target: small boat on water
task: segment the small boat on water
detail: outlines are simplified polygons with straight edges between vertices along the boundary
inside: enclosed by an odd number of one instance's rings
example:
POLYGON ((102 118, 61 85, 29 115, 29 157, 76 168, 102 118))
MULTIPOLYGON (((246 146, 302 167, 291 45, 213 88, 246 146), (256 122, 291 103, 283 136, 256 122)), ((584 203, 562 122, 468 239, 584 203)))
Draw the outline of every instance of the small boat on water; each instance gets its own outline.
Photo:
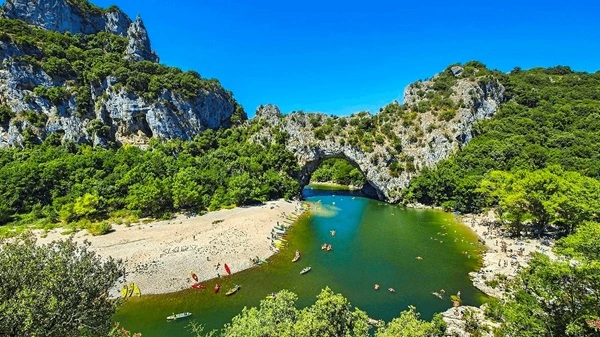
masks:
POLYGON ((330 230, 330 234, 333 236, 335 236, 336 232, 335 230, 330 230))
POLYGON ((299 250, 296 250, 295 252, 295 256, 292 261, 293 262, 297 262, 300 258, 300 254, 299 250))
POLYGON ((375 284, 374 286, 374 290, 379 290, 380 287, 379 284, 375 284))
POLYGON ((332 245, 330 244, 328 244, 326 248, 327 251, 331 251, 332 249, 332 245))
POLYGON ((168 316, 167 315, 167 320, 170 321, 174 321, 178 319, 180 319, 191 316, 193 314, 189 312, 184 312, 182 313, 175 314, 168 316))
POLYGON ((217 293, 218 292, 220 288, 220 284, 217 283, 214 287, 214 293, 217 293))
POLYGON ((388 291, 391 293, 395 293, 395 289, 390 287, 389 289, 388 287, 388 291))
POLYGON ((227 291, 225 295, 228 296, 229 296, 235 293, 241 288, 240 286, 236 284, 235 286, 227 291))
POLYGON ((443 296, 439 293, 437 292, 432 292, 432 294, 440 299, 442 299, 443 296))
POLYGON ((304 274, 310 271, 311 269, 310 265, 309 267, 307 267, 301 270, 300 273, 300 274, 304 274))
POLYGON ((272 293, 271 293, 266 296, 266 299, 275 299, 277 297, 278 293, 276 292, 272 293))
POLYGON ((325 243, 323 244, 322 244, 321 248, 322 250, 326 250, 327 248, 327 244, 325 243))
POLYGON ((194 289, 204 289, 207 287, 203 284, 197 283, 194 283, 191 287, 194 289))

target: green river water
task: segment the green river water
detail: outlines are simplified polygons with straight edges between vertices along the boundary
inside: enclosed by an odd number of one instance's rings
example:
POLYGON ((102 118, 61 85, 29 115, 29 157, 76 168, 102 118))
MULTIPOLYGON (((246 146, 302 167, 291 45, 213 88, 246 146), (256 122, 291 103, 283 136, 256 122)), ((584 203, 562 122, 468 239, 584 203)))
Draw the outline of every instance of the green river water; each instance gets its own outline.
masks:
POLYGON ((186 290, 176 293, 129 298, 113 319, 132 332, 141 332, 143 337, 193 336, 187 327, 191 319, 206 326, 207 330, 220 328, 246 306, 258 306, 268 293, 287 288, 299 295, 298 306, 303 307, 314 303, 316 295, 326 286, 348 298, 352 304, 374 318, 389 321, 413 304, 425 319, 430 319, 434 313, 443 311, 453 306, 448 296, 460 291, 463 304, 480 305, 486 297, 471 285, 468 274, 479 267, 477 237, 465 226, 456 222, 453 215, 439 211, 409 209, 361 197, 359 192, 341 191, 329 191, 306 188, 303 194, 307 201, 314 205, 313 210, 301 218, 288 233, 288 246, 269 259, 269 263, 220 279, 221 292, 214 294, 212 288, 217 281, 206 281, 207 290, 186 290), (174 322, 166 322, 166 316, 183 311, 193 312, 191 317, 174 322), (239 284, 242 290, 227 298, 224 292, 235 284, 239 284), (333 245, 332 252, 321 251, 320 246, 324 241, 333 245), (291 263, 296 248, 303 252, 300 261, 291 263), (431 294, 444 288, 446 295, 441 299, 431 294), (300 269, 312 265, 312 270, 304 275, 299 275, 300 269), (382 288, 376 292, 373 288, 376 282, 382 288), (393 294, 387 291, 390 286, 397 291, 393 294), (336 235, 332 237, 329 230, 336 230, 336 235))

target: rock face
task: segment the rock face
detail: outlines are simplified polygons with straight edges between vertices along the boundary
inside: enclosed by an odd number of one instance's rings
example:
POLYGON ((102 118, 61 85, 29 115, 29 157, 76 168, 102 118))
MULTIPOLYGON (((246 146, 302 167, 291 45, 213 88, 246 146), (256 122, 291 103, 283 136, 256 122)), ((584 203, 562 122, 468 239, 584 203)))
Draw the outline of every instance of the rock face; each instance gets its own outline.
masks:
POLYGON ((68 31, 72 34, 82 33, 83 34, 94 34, 103 31, 123 36, 126 36, 127 30, 132 22, 124 13, 117 8, 113 10, 106 11, 99 9, 86 13, 84 9, 73 5, 66 0, 6 0, 3 9, 3 16, 12 19, 19 19, 36 26, 49 30, 57 31, 63 33, 68 31))
MULTIPOLYGON (((408 186, 411 179, 417 175, 422 168, 431 167, 449 156, 473 138, 471 128, 477 121, 489 118, 497 112, 500 104, 504 99, 504 87, 496 81, 482 82, 459 79, 453 87, 452 100, 463 104, 456 111, 451 119, 440 121, 436 111, 429 111, 418 114, 415 121, 410 125, 390 120, 386 123, 381 123, 380 128, 387 128, 401 140, 402 148, 397 154, 389 149, 393 146, 388 139, 383 139, 368 146, 359 146, 350 142, 352 138, 365 133, 359 130, 359 125, 373 125, 384 117, 362 113, 357 116, 343 117, 333 121, 331 117, 321 114, 292 113, 284 116, 276 106, 268 105, 259 107, 255 118, 264 120, 266 125, 265 130, 256 135, 254 139, 270 139, 275 128, 290 134, 285 146, 296 155, 301 169, 298 178, 302 186, 309 184, 311 175, 319 166, 323 160, 330 158, 343 158, 361 170, 368 182, 368 190, 373 190, 379 199, 391 202, 398 202, 401 198, 400 191, 408 186), (405 159, 411 168, 392 175, 391 165, 405 159), (338 128, 325 137, 317 138, 318 129, 327 124, 334 125, 338 128), (353 126, 353 119, 358 122, 353 126)), ((425 94, 433 85, 431 81, 412 84, 407 87, 404 94, 405 106, 417 105, 424 100, 425 94), (418 94, 419 89, 424 92, 418 94)))
MULTIPOLYGON (((8 107, 14 115, 7 123, 0 120, 0 148, 21 146, 28 141, 40 142, 51 135, 60 136, 59 140, 98 145, 119 144, 146 144, 151 136, 167 139, 179 138, 187 141, 206 128, 230 127, 233 114, 242 119, 247 118, 230 93, 217 84, 204 86, 194 95, 184 96, 166 89, 161 90, 157 98, 151 99, 126 90, 124 85, 111 76, 87 85, 91 94, 90 111, 84 115, 77 114, 76 98, 82 89, 73 83, 73 79, 52 77, 40 67, 21 61, 20 57, 32 55, 8 38, 0 38, 0 107, 8 107), (60 88, 70 93, 68 98, 56 103, 34 93, 35 87, 60 88)), ((7 0, 3 8, 3 17, 23 20, 31 24, 55 31, 87 34, 105 32, 129 37, 124 57, 133 61, 146 60, 158 63, 158 56, 152 51, 146 30, 140 18, 133 22, 119 9, 102 10, 96 7, 77 7, 68 0, 7 0)))
POLYGON ((94 6, 90 4, 85 7, 79 7, 66 0, 7 0, 2 8, 2 17, 22 20, 30 24, 46 29, 63 33, 68 32, 72 34, 95 34, 99 32, 107 32, 129 38, 127 58, 134 60, 146 60, 158 63, 158 56, 152 51, 147 32, 139 16, 134 23, 126 14, 116 7, 112 7, 106 10, 94 6))
POLYGON ((138 14, 136 21, 131 24, 127 30, 128 44, 126 51, 127 53, 127 58, 134 61, 147 60, 153 62, 158 62, 159 59, 156 53, 151 49, 150 42, 148 35, 140 16, 138 14))

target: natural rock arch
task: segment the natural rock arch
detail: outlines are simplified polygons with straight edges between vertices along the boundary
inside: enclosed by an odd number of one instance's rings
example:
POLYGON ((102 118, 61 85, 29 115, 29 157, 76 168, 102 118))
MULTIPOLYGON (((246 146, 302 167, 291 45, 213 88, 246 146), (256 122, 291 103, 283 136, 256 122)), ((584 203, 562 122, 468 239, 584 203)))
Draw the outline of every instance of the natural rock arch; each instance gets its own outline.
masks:
POLYGON ((455 109, 449 116, 447 107, 442 110, 431 109, 420 111, 421 102, 427 102, 428 92, 435 94, 434 80, 409 84, 404 93, 404 105, 395 102, 387 106, 375 115, 365 112, 346 117, 327 116, 323 114, 296 112, 284 115, 273 105, 259 106, 255 118, 264 125, 254 138, 272 140, 277 133, 285 134, 285 147, 296 155, 300 170, 297 179, 301 186, 308 184, 311 175, 324 159, 337 157, 345 159, 361 171, 378 199, 396 203, 402 199, 402 191, 423 168, 434 166, 470 141, 473 137, 472 128, 475 123, 494 115, 504 100, 504 87, 492 77, 486 81, 480 81, 458 78, 452 87, 452 93, 448 98, 454 102, 455 109))
POLYGON ((324 160, 335 158, 343 159, 358 169, 362 173, 366 180, 365 185, 361 187, 364 194, 382 199, 386 198, 368 178, 364 168, 363 168, 356 162, 354 158, 351 158, 342 152, 330 152, 326 150, 318 153, 314 159, 306 161, 303 166, 302 166, 298 175, 298 179, 301 189, 310 183, 312 175, 319 167, 324 160))

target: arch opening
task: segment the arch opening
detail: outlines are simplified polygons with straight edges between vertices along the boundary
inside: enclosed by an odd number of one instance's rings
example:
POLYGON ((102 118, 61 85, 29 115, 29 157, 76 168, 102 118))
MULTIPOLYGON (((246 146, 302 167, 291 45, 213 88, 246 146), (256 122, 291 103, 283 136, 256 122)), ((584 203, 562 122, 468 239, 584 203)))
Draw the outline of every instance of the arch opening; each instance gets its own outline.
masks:
POLYGON ((368 178, 367 174, 356 162, 342 154, 332 155, 323 156, 311 161, 306 162, 302 167, 300 172, 299 181, 301 189, 310 184, 333 184, 342 186, 346 186, 350 189, 359 190, 367 196, 375 199, 384 200, 383 195, 368 178))

